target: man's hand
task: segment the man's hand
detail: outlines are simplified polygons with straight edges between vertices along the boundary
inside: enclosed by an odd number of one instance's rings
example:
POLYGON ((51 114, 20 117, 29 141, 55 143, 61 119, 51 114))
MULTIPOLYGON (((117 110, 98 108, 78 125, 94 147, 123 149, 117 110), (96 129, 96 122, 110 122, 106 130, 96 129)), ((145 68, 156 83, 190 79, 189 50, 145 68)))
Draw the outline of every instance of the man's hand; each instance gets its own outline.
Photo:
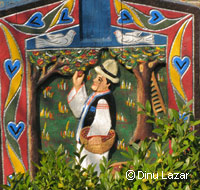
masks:
POLYGON ((80 88, 83 82, 84 76, 86 75, 82 74, 80 77, 77 70, 76 72, 75 70, 75 72, 72 79, 73 79, 73 85, 75 88, 77 92, 80 88))

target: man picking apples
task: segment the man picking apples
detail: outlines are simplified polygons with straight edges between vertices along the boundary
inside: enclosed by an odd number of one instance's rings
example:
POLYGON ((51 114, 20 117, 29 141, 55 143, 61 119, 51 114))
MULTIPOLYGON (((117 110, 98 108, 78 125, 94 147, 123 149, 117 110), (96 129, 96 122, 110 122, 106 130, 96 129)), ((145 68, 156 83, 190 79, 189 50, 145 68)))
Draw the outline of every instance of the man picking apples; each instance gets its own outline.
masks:
MULTIPOLYGON (((101 143, 101 138, 93 138, 96 136, 107 136, 110 129, 115 127, 116 117, 116 111, 114 98, 110 89, 115 84, 119 82, 118 73, 118 67, 116 61, 113 59, 108 59, 99 66, 95 67, 95 70, 97 74, 96 78, 94 79, 91 87, 93 92, 88 98, 86 91, 85 84, 83 83, 84 75, 79 75, 77 70, 73 76, 73 87, 68 96, 68 102, 71 109, 75 117, 79 118, 79 122, 76 134, 77 147, 78 151, 81 147, 80 138, 81 129, 87 126, 90 126, 89 132, 86 136, 91 138, 89 138, 90 144, 101 143)), ((91 152, 83 148, 83 150, 81 153, 81 157, 87 155, 82 164, 81 164, 83 168, 87 168, 91 164, 96 164, 95 170, 99 173, 100 171, 99 164, 103 157, 108 158, 109 150, 101 154, 91 152)))

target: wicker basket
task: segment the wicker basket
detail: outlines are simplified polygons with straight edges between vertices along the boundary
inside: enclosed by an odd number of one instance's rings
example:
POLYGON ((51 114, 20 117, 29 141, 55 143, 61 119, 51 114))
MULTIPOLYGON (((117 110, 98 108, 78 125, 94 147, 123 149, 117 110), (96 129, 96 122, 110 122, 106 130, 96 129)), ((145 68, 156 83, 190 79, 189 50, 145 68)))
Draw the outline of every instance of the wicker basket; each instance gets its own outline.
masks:
POLYGON ((107 151, 110 150, 114 143, 116 134, 115 133, 115 132, 112 128, 109 132, 108 135, 105 136, 99 135, 88 137, 87 136, 90 129, 90 127, 84 127, 81 131, 80 136, 80 140, 83 145, 84 143, 84 148, 90 152, 94 153, 95 154, 102 154, 107 151), (97 144, 91 144, 89 140, 92 138, 101 138, 101 142, 97 144))

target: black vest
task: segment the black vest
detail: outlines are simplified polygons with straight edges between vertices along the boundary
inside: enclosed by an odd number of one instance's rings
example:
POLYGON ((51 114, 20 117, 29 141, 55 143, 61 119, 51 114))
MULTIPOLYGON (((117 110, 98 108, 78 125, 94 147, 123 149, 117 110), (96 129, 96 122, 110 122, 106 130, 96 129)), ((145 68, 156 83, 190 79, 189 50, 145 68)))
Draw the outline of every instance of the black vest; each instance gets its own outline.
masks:
POLYGON ((107 93, 109 94, 102 95, 95 98, 88 108, 88 111, 83 122, 83 127, 90 126, 91 126, 92 123, 94 119, 96 113, 96 109, 98 101, 101 99, 105 99, 107 102, 109 106, 109 110, 111 118, 111 126, 112 124, 111 128, 114 129, 115 129, 116 121, 116 107, 114 98, 112 94, 113 93, 107 93))

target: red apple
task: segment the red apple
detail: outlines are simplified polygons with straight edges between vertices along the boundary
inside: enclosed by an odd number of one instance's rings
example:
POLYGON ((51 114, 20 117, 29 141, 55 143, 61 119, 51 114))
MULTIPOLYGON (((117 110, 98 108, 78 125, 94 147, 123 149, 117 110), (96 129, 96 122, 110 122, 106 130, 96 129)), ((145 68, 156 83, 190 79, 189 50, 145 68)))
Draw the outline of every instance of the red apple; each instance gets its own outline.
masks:
POLYGON ((76 62, 75 66, 78 67, 82 66, 81 65, 81 63, 77 62, 76 62))
POLYGON ((40 67, 44 62, 44 60, 42 59, 38 59, 37 62, 37 63, 40 67))
POLYGON ((54 62, 57 60, 56 56, 52 56, 54 57, 51 57, 51 61, 54 62))
POLYGON ((83 71, 78 71, 78 77, 80 77, 85 73, 83 71))
POLYGON ((89 61, 89 64, 92 65, 96 64, 97 60, 98 59, 93 59, 89 61))
POLYGON ((38 56, 39 55, 39 51, 33 51, 33 55, 38 56))
POLYGON ((63 68, 63 70, 66 71, 64 72, 69 71, 70 67, 65 65, 63 68))
POLYGON ((70 50, 66 50, 65 53, 67 55, 71 54, 71 51, 70 50))

